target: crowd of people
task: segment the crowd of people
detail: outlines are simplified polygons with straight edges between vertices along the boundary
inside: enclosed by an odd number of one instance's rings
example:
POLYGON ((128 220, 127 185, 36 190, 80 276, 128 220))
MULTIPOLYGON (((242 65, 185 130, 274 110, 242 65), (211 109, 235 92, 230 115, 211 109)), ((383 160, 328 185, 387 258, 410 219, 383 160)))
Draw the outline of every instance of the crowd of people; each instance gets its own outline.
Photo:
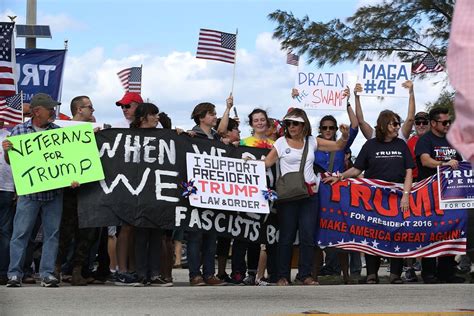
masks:
MULTIPOLYGON (((361 254, 332 248, 320 249, 314 242, 314 234, 318 226, 319 202, 318 188, 321 181, 331 184, 348 178, 363 177, 403 183, 404 192, 400 205, 400 213, 409 209, 409 196, 413 183, 435 174, 437 166, 449 166, 455 170, 462 158, 445 138, 452 121, 446 108, 436 108, 416 113, 413 82, 407 81, 403 86, 409 91, 408 114, 403 122, 398 113, 388 110, 381 111, 374 128, 365 121, 359 94, 362 88, 358 83, 351 92, 348 87, 344 92, 350 125, 339 124, 331 114, 320 119, 316 138, 305 110, 291 107, 282 119, 270 118, 265 110, 256 108, 247 116, 252 135, 241 140, 240 127, 243 123, 236 117, 229 117, 234 102, 231 94, 227 99, 225 111, 221 117, 217 117, 215 105, 207 102, 196 105, 190 117, 196 125, 189 131, 176 130, 178 134, 183 133, 222 142, 230 146, 246 146, 270 149, 264 161, 266 168, 278 163, 281 176, 301 170, 309 195, 301 199, 278 203, 275 210, 278 218, 279 238, 276 244, 261 244, 221 237, 212 232, 173 230, 135 227, 124 220, 120 226, 97 228, 79 228, 77 209, 79 183, 73 182, 70 187, 20 196, 16 196, 9 161, 9 152, 13 146, 7 137, 60 128, 54 123, 56 108, 60 103, 43 93, 34 94, 29 106, 23 109, 31 115, 28 120, 14 127, 10 133, 0 128, 2 150, 0 160, 0 283, 9 287, 19 287, 24 283, 36 283, 35 272, 39 272, 40 284, 45 287, 56 287, 65 281, 77 286, 109 282, 119 285, 132 286, 156 285, 165 287, 173 286, 172 269, 182 267, 181 259, 183 242, 186 246, 190 286, 238 284, 263 286, 268 285, 318 285, 318 275, 341 274, 345 284, 353 283, 356 278, 360 283, 379 284, 379 268, 383 258, 365 254, 367 275, 359 279, 362 269, 361 254), (351 146, 360 129, 367 140, 353 163, 351 146), (291 268, 297 231, 299 244, 298 274, 292 279, 291 268), (355 102, 355 111, 349 101, 353 91, 355 102), (381 158, 380 152, 399 153, 381 158), (226 271, 229 254, 231 263, 230 275, 226 271), (334 175, 322 179, 321 175, 327 172, 334 175), (216 274, 215 257, 218 265, 216 274)), ((122 110, 124 118, 111 127, 138 129, 171 128, 171 119, 154 104, 144 102, 140 94, 128 92, 115 104, 122 110)), ((465 282, 464 278, 457 275, 458 268, 453 256, 444 256, 437 258, 421 258, 421 276, 424 283, 454 283, 465 282)), ((390 258, 390 284, 419 281, 415 271, 417 260, 390 258)), ((95 122, 94 107, 88 96, 76 96, 71 102, 72 121, 95 122)), ((472 231, 473 223, 470 215, 469 220, 467 265, 469 271, 473 259, 472 231)), ((298 96, 298 91, 293 89, 292 96, 298 96)))

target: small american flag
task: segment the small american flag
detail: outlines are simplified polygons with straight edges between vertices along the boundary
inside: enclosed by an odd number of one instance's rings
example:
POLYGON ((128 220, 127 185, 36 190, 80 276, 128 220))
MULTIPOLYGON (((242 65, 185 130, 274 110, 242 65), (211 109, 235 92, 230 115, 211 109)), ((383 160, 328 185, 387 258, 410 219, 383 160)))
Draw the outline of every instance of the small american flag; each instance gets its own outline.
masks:
POLYGON ((141 86, 142 68, 140 67, 130 67, 132 68, 127 68, 117 73, 118 76, 120 81, 126 92, 135 92, 140 94, 141 92, 141 86))
POLYGON ((15 55, 14 40, 13 35, 14 23, 0 22, 0 97, 5 97, 14 95, 16 92, 15 78, 13 70, 15 65, 15 55))
POLYGON ((196 58, 205 59, 215 60, 233 64, 235 61, 236 39, 236 34, 226 33, 218 31, 205 29, 200 29, 197 51, 196 58))
POLYGON ((297 66, 299 65, 299 56, 295 54, 289 53, 287 55, 287 64, 297 66))
POLYGON ((430 53, 427 53, 420 63, 413 68, 412 73, 417 74, 423 73, 440 72, 444 70, 444 67, 440 64, 438 62, 430 53))
POLYGON ((15 125, 21 123, 23 118, 22 107, 22 102, 23 102, 21 93, 9 97, 0 99, 0 120, 10 124, 15 125))

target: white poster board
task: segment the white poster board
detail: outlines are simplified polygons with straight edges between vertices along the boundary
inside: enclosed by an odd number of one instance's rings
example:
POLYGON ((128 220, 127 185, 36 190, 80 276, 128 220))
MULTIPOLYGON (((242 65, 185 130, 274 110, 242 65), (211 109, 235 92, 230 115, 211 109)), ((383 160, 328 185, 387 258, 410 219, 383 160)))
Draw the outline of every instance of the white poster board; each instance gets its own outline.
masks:
POLYGON ((325 72, 299 71, 297 77, 295 85, 299 92, 299 96, 295 98, 296 103, 295 106, 307 110, 339 110, 343 111, 346 110, 346 104, 345 97, 343 95, 344 90, 348 84, 348 78, 347 74, 339 72, 325 72))
POLYGON ((266 190, 266 172, 264 162, 251 160, 247 161, 239 159, 206 155, 190 153, 186 153, 188 180, 194 180, 194 185, 197 189, 196 193, 189 196, 190 205, 202 208, 268 214, 270 210, 268 201, 264 197, 262 190, 266 190))
POLYGON ((363 91, 358 95, 369 96, 378 96, 385 97, 389 96, 396 97, 409 97, 409 90, 401 86, 403 83, 411 78, 411 63, 383 62, 367 62, 369 61, 360 63, 358 82, 361 83, 363 91))

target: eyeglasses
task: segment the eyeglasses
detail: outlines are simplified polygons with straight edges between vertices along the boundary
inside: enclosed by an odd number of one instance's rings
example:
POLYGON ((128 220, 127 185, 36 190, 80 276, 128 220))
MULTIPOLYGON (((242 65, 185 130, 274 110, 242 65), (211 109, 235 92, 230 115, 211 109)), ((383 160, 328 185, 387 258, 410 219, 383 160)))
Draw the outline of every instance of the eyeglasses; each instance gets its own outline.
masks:
POLYGON ((285 120, 284 122, 285 126, 289 127, 293 125, 294 126, 296 127, 300 125, 300 124, 304 124, 302 122, 289 120, 285 120))
POLYGON ((395 122, 388 123, 394 127, 396 127, 400 126, 400 122, 397 121, 393 121, 395 122))
POLYGON ((320 129, 323 131, 328 131, 328 130, 332 131, 337 130, 337 127, 335 126, 320 126, 320 129))
POLYGON ((429 122, 426 120, 415 120, 415 125, 419 126, 420 125, 428 125, 429 122))
POLYGON ((129 104, 125 105, 121 105, 121 108, 124 109, 130 109, 131 105, 129 104))
POLYGON ((441 121, 436 120, 437 123, 441 123, 443 126, 447 126, 449 123, 449 125, 451 124, 451 120, 447 120, 441 121))

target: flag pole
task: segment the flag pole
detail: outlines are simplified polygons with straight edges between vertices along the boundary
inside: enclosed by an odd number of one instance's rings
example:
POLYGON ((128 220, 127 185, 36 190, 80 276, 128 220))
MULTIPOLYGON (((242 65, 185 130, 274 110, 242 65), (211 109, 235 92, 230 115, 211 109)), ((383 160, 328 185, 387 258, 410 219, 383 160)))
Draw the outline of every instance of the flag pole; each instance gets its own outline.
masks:
POLYGON ((23 96, 23 92, 21 89, 20 93, 21 109, 22 120, 20 121, 24 122, 23 104, 24 104, 23 96))
POLYGON ((140 69, 141 67, 140 76, 140 96, 142 93, 142 84, 143 68, 143 64, 141 64, 140 69))
POLYGON ((232 83, 231 94, 233 94, 234 85, 235 79, 236 61, 237 51, 237 41, 238 31, 238 27, 236 30, 236 39, 235 48, 234 61, 233 74, 232 83))

